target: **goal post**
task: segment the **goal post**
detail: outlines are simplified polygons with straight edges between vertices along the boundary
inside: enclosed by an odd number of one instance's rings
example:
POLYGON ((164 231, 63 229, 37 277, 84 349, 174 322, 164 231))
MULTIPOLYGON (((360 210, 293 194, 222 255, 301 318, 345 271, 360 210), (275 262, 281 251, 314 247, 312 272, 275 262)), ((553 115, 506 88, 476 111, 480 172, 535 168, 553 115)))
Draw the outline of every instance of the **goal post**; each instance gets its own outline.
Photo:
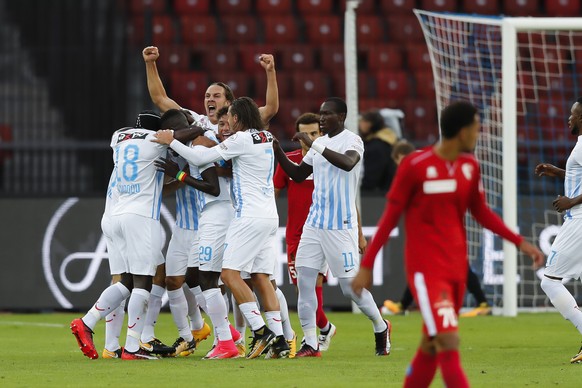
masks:
MULTIPOLYGON (((548 253, 551 233, 555 236, 560 217, 551 208, 551 197, 563 192, 563 182, 553 182, 533 177, 533 166, 542 161, 562 165, 576 140, 568 137, 567 124, 570 107, 579 93, 577 73, 582 71, 582 23, 580 18, 497 17, 438 13, 414 10, 421 25, 430 56, 435 84, 438 112, 451 101, 461 99, 468 100, 478 107, 482 116, 482 133, 475 152, 481 166, 484 189, 490 206, 501 215, 510 228, 517 230, 548 253)), ((469 259, 483 276, 488 298, 496 306, 502 306, 504 316, 515 316, 519 308, 539 308, 548 306, 547 298, 539 290, 539 272, 532 271, 529 259, 520 256, 512 244, 492 237, 468 217, 467 224, 469 259)), ((582 294, 579 284, 573 284, 575 298, 582 294)))

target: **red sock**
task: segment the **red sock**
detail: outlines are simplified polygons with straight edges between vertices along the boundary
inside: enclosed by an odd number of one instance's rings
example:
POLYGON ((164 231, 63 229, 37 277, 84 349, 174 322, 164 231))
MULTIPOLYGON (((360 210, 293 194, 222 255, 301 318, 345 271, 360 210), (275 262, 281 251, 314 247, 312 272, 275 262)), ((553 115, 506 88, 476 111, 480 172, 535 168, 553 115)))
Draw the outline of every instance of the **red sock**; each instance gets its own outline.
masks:
POLYGON ((445 385, 449 388, 465 387, 469 387, 469 382, 462 368, 458 350, 449 350, 437 353, 437 359, 445 385))
POLYGON ((317 327, 321 329, 326 327, 328 323, 328 320, 323 309, 323 291, 322 287, 318 286, 316 286, 316 293, 318 305, 317 304, 316 317, 316 321, 317 327))
POLYGON ((437 370, 437 357, 434 355, 428 354, 418 349, 416 354, 411 363, 407 369, 404 384, 404 388, 417 388, 428 387, 431 383, 437 370))

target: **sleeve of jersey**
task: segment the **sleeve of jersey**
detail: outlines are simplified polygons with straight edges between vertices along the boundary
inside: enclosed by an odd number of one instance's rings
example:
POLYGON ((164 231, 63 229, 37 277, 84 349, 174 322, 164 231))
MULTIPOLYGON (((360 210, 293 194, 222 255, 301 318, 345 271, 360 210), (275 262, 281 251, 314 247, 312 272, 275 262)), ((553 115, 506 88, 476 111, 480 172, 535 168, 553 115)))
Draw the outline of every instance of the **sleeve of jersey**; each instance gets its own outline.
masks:
POLYGON ((482 188, 480 174, 478 175, 473 188, 470 209, 471 213, 476 220, 485 228, 518 246, 520 245, 524 238, 520 235, 515 233, 508 228, 500 217, 496 213, 491 210, 487 204, 484 193, 482 188))
POLYGON ((408 165, 402 164, 398 170, 395 179, 387 196, 388 200, 384 211, 378 223, 376 233, 367 248, 361 262, 361 267, 372 269, 374 265, 375 259, 378 253, 388 241, 390 233, 396 226, 402 213, 407 205, 408 200, 412 194, 413 180, 410 178, 408 165))
POLYGON ((274 187, 278 189, 284 189, 287 185, 288 178, 286 174, 279 164, 277 165, 273 179, 274 187))
POLYGON ((217 149, 220 145, 210 148, 202 146, 196 146, 192 148, 187 146, 176 140, 173 140, 170 146, 173 149, 180 155, 189 162, 195 165, 199 166, 208 164, 223 159, 217 149))
MULTIPOLYGON (((303 158, 302 161, 303 162, 311 166, 313 166, 313 156, 315 152, 311 149, 310 149, 303 158)), ((314 140, 317 141, 317 140, 318 139, 314 140)))

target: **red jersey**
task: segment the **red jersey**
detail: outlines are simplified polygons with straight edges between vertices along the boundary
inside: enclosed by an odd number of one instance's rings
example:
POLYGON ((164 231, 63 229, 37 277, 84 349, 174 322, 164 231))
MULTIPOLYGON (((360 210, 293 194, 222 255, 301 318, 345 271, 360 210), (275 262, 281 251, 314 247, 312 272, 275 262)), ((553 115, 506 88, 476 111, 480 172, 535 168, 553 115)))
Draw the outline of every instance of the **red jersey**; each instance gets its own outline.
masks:
MULTIPOLYGON (((285 172, 279 164, 274 175, 274 187, 277 189, 283 189, 287 188, 288 192, 288 214, 286 230, 286 240, 288 245, 298 245, 302 232, 303 226, 307 218, 312 201, 312 195, 314 188, 313 176, 309 176, 306 180, 300 183, 293 181, 285 172)), ((296 164, 300 164, 303 158, 301 149, 286 153, 287 157, 296 164)))
POLYGON ((389 232, 396 226, 401 214, 405 211, 405 261, 408 274, 420 272, 451 279, 465 279, 467 271, 467 247, 464 217, 467 210, 484 227, 519 246, 523 238, 507 228, 499 216, 489 208, 482 190, 479 164, 472 154, 461 154, 456 161, 447 161, 440 158, 432 148, 414 153, 404 159, 398 169, 392 186, 387 196, 387 205, 378 226, 378 230, 366 252, 361 264, 365 268, 372 268, 377 253, 388 240, 389 232))

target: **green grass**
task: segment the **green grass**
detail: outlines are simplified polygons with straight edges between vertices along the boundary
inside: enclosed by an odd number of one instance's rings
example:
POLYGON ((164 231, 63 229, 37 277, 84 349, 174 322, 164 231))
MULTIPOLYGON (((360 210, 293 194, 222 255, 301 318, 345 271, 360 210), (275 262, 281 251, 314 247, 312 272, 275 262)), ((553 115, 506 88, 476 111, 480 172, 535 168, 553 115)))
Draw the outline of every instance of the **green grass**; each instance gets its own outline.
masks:
MULTIPOLYGON (((371 325, 364 316, 347 313, 331 313, 327 316, 337 325, 338 331, 329 351, 320 359, 272 360, 236 360, 206 361, 200 360, 212 344, 206 340, 192 357, 155 361, 125 362, 118 360, 89 360, 82 355, 69 329, 69 323, 77 314, 56 314, 0 314, 0 387, 55 386, 178 386, 198 386, 211 387, 226 386, 327 387, 402 386, 405 369, 416 349, 420 336, 421 317, 417 312, 407 316, 389 317, 393 323, 393 348, 390 357, 375 357, 371 325)), ((461 355, 464 368, 473 387, 579 386, 582 365, 571 365, 568 360, 578 349, 580 339, 575 329, 558 314, 523 314, 516 318, 482 317, 461 319, 461 355)), ((156 329, 157 337, 171 344, 177 336, 170 314, 162 313, 156 329)), ((98 350, 102 351, 104 323, 99 323, 96 329, 95 339, 98 350)), ((432 387, 444 387, 438 374, 432 387)), ((294 328, 300 329, 295 313, 292 318, 294 328)))

